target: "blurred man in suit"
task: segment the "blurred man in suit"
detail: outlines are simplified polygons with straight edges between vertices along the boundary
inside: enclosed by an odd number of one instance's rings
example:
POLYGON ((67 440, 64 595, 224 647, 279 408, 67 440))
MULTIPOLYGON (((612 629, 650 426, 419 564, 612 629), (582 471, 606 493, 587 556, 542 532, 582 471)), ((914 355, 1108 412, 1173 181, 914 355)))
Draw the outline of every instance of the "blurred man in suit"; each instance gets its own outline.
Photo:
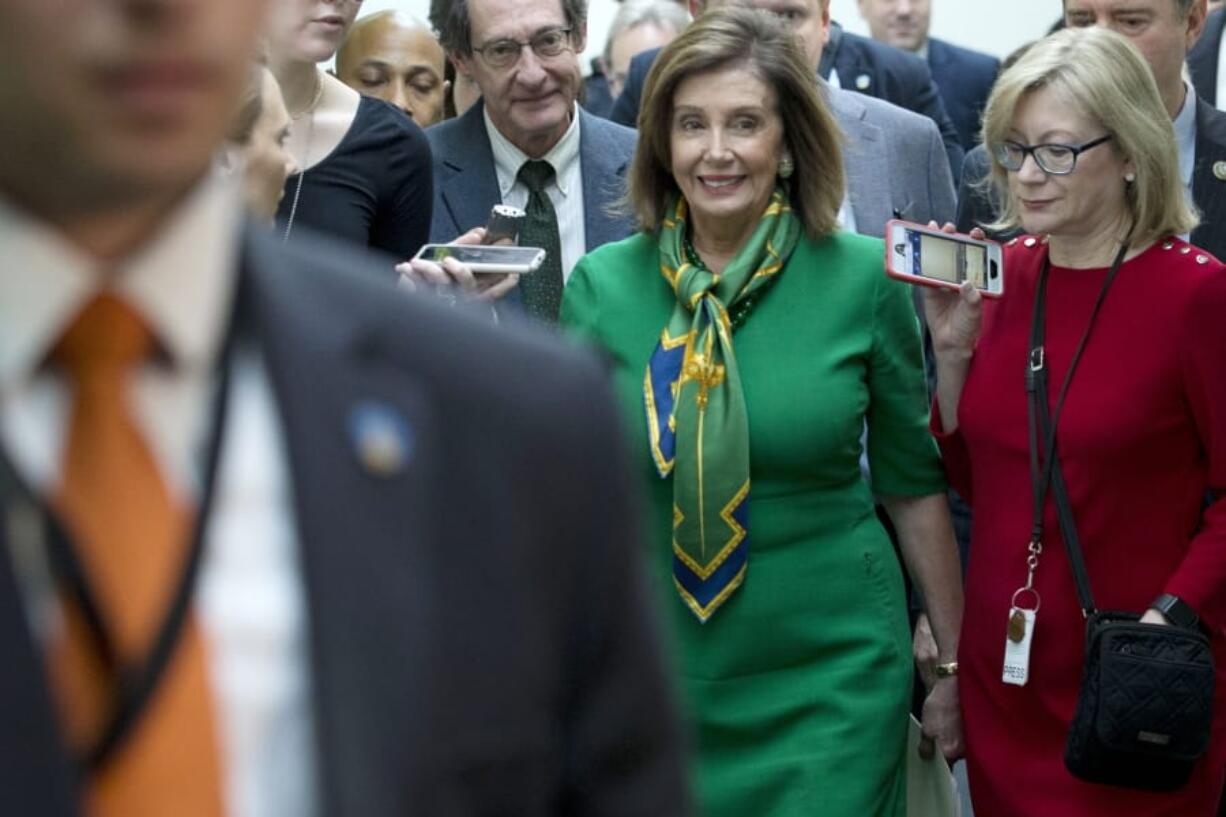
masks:
POLYGON ((445 55, 436 38, 425 24, 402 12, 387 10, 365 16, 355 22, 336 56, 337 77, 359 93, 385 100, 401 109, 424 129, 443 119, 444 101, 451 87, 445 78, 445 55))
MULTIPOLYGON (((1065 23, 1069 26, 1099 26, 1110 28, 1130 40, 1147 60, 1174 127, 1182 178, 1193 202, 1201 214, 1201 224, 1191 233, 1190 242, 1221 258, 1226 256, 1226 231, 1220 227, 1226 220, 1226 114, 1199 98, 1183 78, 1183 64, 1188 51, 1198 40, 1206 23, 1206 0, 1063 0, 1065 23)), ((990 158, 982 145, 969 154, 959 190, 958 229, 962 231, 996 220, 996 209, 981 181, 987 176, 990 158)))
POLYGON ((957 46, 930 36, 931 0, 857 0, 860 14, 866 21, 875 40, 915 54, 927 61, 945 107, 957 130, 964 150, 971 150, 979 140, 980 117, 999 68, 999 60, 988 55, 957 46))
POLYGON ((508 204, 528 212, 519 243, 547 250, 545 264, 511 291, 508 300, 522 299, 530 315, 546 321, 556 320, 562 288, 573 266, 584 253, 632 233, 630 216, 612 211, 624 191, 624 172, 634 152, 636 132, 587 113, 576 103, 582 81, 577 55, 586 43, 587 0, 454 0, 438 20, 441 41, 460 74, 470 76, 480 88, 482 100, 463 115, 426 131, 433 151, 435 194, 431 241, 445 243, 486 222, 493 204, 508 204))
POLYGON ((672 817, 686 808, 672 715, 633 560, 637 549, 615 420, 598 364, 540 338, 503 330, 397 292, 350 251, 307 242, 293 248, 241 222, 236 195, 209 171, 250 74, 265 3, 253 0, 15 0, 0 4, 0 428, 0 792, 6 813, 55 817, 576 814, 672 817))

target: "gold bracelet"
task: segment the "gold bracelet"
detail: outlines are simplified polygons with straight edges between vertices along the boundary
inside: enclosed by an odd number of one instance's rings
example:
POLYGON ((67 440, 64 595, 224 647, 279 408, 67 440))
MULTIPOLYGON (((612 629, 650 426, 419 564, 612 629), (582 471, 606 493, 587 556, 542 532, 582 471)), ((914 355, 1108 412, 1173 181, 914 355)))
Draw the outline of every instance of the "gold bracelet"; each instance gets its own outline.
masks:
POLYGON ((959 666, 957 660, 952 662, 936 664, 934 670, 936 678, 948 678, 956 676, 958 672, 959 666))

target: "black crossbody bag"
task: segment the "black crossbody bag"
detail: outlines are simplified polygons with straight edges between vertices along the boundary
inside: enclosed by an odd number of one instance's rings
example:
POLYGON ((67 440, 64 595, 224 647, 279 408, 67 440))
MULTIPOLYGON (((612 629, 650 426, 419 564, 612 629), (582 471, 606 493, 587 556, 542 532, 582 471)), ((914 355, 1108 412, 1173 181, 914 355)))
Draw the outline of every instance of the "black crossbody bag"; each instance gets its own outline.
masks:
POLYGON ((1089 782, 1153 791, 1170 791, 1183 787, 1209 743, 1215 676, 1208 638, 1197 628, 1139 623, 1139 613, 1096 610, 1075 523, 1056 448, 1056 426, 1071 379, 1105 296, 1122 262, 1128 246, 1125 241, 1107 275, 1085 332, 1073 357, 1053 411, 1049 415, 1047 374, 1044 356, 1045 293, 1049 264, 1045 259, 1037 289, 1032 324, 1027 375, 1029 443, 1035 506, 1035 541, 1041 541, 1042 511, 1047 491, 1051 491, 1086 624, 1083 676, 1066 744, 1064 762, 1071 774, 1089 782))

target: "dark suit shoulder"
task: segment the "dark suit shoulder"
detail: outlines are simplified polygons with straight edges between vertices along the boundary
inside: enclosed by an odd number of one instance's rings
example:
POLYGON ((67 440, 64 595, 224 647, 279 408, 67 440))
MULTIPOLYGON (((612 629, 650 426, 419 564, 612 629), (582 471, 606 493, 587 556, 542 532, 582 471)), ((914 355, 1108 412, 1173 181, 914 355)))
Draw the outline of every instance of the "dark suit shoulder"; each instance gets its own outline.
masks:
POLYGON ((516 372, 515 381, 523 383, 525 392, 553 392, 551 384, 568 373, 586 372, 588 377, 598 369, 589 357, 559 342, 554 335, 530 325, 493 325, 485 308, 460 304, 453 308, 432 296, 409 293, 394 284, 393 259, 306 235, 292 245, 275 245, 275 237, 261 234, 255 237, 260 260, 251 271, 262 279, 266 293, 283 300, 287 309, 303 321, 318 324, 318 333, 341 342, 361 337, 402 362, 412 363, 416 372, 450 389, 459 387, 476 393, 503 391, 509 378, 505 372, 516 372))
POLYGON ((621 154, 633 155, 638 139, 638 133, 635 129, 581 110, 580 117, 582 136, 593 147, 597 149, 611 148, 621 154))
POLYGON ((934 65, 944 62, 956 62, 959 67, 981 75, 986 73, 994 77, 999 69, 1000 61, 995 57, 988 54, 970 49, 936 38, 928 39, 930 65, 934 65))

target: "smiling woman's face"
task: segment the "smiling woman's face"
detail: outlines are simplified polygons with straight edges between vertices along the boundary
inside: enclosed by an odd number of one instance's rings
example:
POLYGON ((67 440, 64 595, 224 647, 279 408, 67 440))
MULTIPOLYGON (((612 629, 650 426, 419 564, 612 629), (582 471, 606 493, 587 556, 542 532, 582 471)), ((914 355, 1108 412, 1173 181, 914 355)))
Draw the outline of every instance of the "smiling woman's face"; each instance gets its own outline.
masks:
POLYGON ((271 0, 268 24, 266 28, 270 50, 275 59, 318 63, 330 59, 344 40, 361 7, 362 0, 271 0))
POLYGON ((748 233, 764 211, 774 189, 784 146, 784 126, 777 109, 777 93, 744 64, 691 75, 679 83, 673 97, 673 113, 670 129, 670 149, 673 177, 688 202, 694 230, 726 238, 748 233))

